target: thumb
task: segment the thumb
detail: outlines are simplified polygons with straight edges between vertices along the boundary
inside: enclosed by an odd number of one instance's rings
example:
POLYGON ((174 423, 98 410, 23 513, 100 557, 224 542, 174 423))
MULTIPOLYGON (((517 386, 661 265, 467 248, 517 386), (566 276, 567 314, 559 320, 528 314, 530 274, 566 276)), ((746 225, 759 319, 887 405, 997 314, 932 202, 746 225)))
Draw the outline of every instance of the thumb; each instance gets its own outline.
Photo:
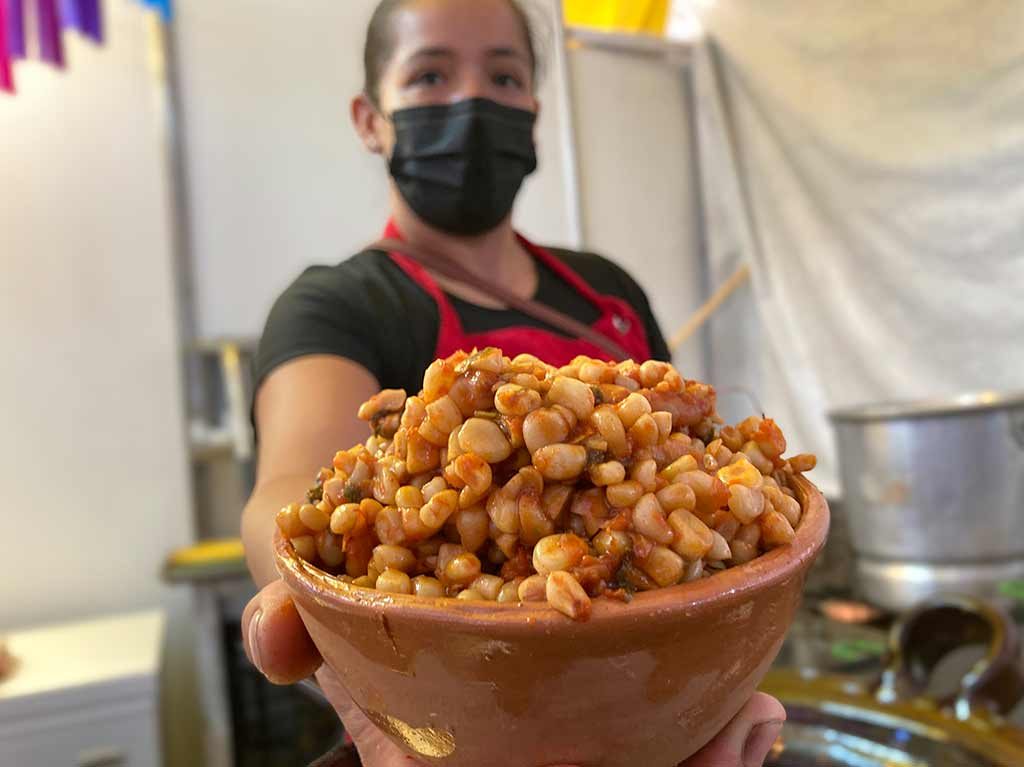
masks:
POLYGON ((719 735, 679 767, 762 767, 782 729, 786 716, 785 710, 777 700, 762 693, 756 693, 719 735))
POLYGON ((284 583, 279 580, 264 587, 246 606, 241 621, 243 642, 247 656, 256 668, 272 683, 283 685, 295 683, 312 675, 323 662, 307 631, 284 583))

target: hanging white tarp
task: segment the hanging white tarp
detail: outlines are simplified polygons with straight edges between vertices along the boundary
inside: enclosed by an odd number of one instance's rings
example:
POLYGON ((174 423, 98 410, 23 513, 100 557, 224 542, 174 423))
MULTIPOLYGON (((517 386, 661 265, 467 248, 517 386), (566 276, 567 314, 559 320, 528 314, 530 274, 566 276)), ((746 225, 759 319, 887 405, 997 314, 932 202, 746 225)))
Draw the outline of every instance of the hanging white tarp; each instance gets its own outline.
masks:
POLYGON ((762 407, 781 422, 795 449, 817 452, 823 460, 816 479, 835 491, 835 466, 826 409, 872 401, 950 395, 973 389, 1024 389, 1024 3, 995 0, 949 0, 852 3, 845 0, 720 0, 701 4, 703 22, 713 42, 697 52, 695 68, 711 280, 717 284, 745 260, 754 270, 753 292, 735 297, 711 329, 714 382, 745 385, 762 393, 762 407))

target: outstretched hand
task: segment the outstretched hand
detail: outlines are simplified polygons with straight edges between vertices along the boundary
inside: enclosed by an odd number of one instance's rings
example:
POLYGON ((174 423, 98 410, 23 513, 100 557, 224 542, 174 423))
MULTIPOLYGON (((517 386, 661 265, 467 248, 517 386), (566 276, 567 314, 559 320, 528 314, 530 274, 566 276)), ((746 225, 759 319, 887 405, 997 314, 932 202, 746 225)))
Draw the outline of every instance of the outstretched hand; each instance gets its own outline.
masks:
MULTIPOLYGON (((324 692, 336 710, 355 744, 365 767, 422 767, 420 763, 400 749, 360 711, 335 673, 322 664, 320 655, 307 632, 283 582, 276 581, 263 588, 247 605, 242 618, 243 640, 248 657, 266 678, 275 684, 293 684, 315 674, 324 692)), ((781 731, 786 715, 783 706, 771 696, 757 693, 719 734, 699 752, 682 763, 679 767, 761 767, 781 731)), ((550 767, 573 767, 569 765, 553 765, 550 767)))

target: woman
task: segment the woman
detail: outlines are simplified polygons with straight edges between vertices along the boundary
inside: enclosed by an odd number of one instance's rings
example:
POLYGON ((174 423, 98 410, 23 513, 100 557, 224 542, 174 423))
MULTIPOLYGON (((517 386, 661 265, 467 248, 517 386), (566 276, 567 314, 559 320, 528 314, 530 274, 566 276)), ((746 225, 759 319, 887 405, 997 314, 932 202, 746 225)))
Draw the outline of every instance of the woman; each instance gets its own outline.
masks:
MULTIPOLYGON (((537 62, 528 16, 513 0, 383 0, 370 23, 365 52, 366 86, 352 104, 352 120, 367 150, 388 159, 391 217, 385 235, 446 256, 518 295, 553 305, 615 342, 636 359, 669 357, 642 291, 623 271, 596 256, 541 249, 517 235, 511 225, 511 207, 523 180, 535 167, 533 124, 539 107, 534 90, 537 62)), ((324 667, 275 571, 271 547, 275 511, 303 493, 326 455, 364 439, 365 426, 353 416, 360 404, 383 387, 418 391, 426 364, 459 348, 494 345, 513 355, 527 351, 558 364, 580 354, 608 357, 591 342, 570 338, 523 314, 497 305, 485 294, 435 275, 400 254, 366 251, 335 267, 309 269, 280 297, 268 321, 258 360, 255 420, 260 441, 257 485, 244 513, 243 532, 250 571, 262 590, 247 608, 242 621, 246 647, 252 661, 274 683, 293 683, 316 673, 368 767, 411 764, 354 706, 337 678, 324 667)), ((761 764, 786 715, 776 701, 758 695, 712 744, 686 763, 692 767, 761 764)))

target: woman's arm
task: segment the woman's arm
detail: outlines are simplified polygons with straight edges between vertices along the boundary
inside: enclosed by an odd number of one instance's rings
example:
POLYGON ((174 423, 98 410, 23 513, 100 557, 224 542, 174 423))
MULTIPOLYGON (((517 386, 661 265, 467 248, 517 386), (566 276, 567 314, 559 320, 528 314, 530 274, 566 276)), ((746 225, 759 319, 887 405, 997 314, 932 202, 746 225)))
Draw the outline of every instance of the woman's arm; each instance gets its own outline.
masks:
POLYGON ((274 370, 259 388, 255 402, 255 420, 259 435, 258 463, 255 487, 243 513, 242 534, 249 569, 256 584, 261 587, 279 578, 274 563, 272 539, 276 513, 282 507, 301 498, 314 481, 318 468, 329 464, 337 450, 346 449, 365 440, 368 435, 367 425, 356 418, 359 405, 376 393, 379 387, 373 375, 359 364, 337 356, 318 355, 299 358, 274 370))

